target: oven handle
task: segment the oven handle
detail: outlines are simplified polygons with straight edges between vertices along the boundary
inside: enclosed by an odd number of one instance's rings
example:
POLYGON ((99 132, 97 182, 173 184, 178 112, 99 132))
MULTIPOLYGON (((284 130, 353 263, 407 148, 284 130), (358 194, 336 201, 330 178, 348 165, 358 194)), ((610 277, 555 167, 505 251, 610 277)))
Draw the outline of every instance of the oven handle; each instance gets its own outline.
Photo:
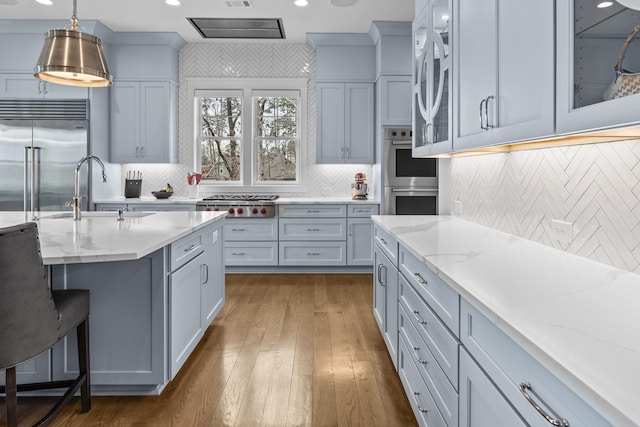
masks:
POLYGON ((391 140, 390 143, 392 145, 411 145, 413 141, 409 140, 391 140))
POLYGON ((430 193, 437 193, 438 189, 415 188, 414 188, 391 188, 392 193, 404 193, 411 192, 430 193))

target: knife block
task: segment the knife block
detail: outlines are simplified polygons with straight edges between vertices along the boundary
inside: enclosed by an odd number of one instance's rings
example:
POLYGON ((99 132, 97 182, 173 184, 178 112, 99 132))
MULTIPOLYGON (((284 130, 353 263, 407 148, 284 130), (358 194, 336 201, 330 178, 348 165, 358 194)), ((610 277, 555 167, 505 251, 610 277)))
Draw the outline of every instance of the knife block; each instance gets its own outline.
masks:
POLYGON ((125 187, 124 192, 125 198, 139 198, 141 194, 141 190, 142 180, 125 179, 125 187))

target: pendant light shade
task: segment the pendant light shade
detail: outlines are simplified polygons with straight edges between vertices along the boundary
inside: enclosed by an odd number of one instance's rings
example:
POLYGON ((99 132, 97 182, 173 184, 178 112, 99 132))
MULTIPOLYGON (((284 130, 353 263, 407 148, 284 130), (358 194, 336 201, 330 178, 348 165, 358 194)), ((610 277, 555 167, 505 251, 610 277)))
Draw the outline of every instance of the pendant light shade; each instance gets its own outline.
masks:
POLYGON ((71 22, 71 29, 58 29, 48 31, 45 36, 45 42, 37 64, 34 71, 34 76, 41 80, 64 85, 90 87, 102 87, 111 85, 113 79, 109 72, 102 48, 102 41, 95 36, 77 31, 76 0, 74 0, 74 11, 71 22))

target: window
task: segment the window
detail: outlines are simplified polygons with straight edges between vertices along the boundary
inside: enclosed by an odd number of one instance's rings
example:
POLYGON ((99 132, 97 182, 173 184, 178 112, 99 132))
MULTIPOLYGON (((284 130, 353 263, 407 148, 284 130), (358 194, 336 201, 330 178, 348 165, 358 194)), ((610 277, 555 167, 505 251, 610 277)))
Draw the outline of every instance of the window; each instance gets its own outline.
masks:
POLYGON ((305 159, 303 142, 304 128, 303 112, 306 108, 306 79, 197 79, 189 82, 190 90, 193 86, 196 138, 196 168, 202 171, 204 185, 229 186, 236 190, 241 189, 280 190, 293 189, 302 185, 300 160, 305 159))

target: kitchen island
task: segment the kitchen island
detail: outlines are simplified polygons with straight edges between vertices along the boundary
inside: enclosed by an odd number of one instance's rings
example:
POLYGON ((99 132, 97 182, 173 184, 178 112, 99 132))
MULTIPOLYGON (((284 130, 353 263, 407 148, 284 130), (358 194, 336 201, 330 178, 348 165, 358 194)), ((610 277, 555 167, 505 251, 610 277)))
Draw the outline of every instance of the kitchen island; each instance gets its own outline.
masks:
MULTIPOLYGON (((125 212, 121 221, 116 212, 83 212, 81 221, 74 221, 69 212, 43 212, 37 220, 43 261, 49 266, 51 287, 55 289, 89 288, 91 295, 90 323, 91 373, 93 394, 126 395, 158 394, 176 375, 224 303, 224 267, 222 252, 224 212, 125 212)), ((72 333, 50 351, 19 368, 19 381, 23 382, 67 379, 77 375, 75 337, 72 333)), ((21 223, 30 218, 21 212, 0 212, 0 227, 21 223)))
MULTIPOLYGON (((517 421, 523 419, 527 425, 549 425, 526 399, 525 391, 541 393, 532 400, 546 402, 542 410, 555 409, 558 418, 566 417, 570 425, 627 426, 640 424, 637 385, 640 381, 640 316, 637 306, 640 296, 640 276, 460 219, 448 216, 373 216, 376 227, 376 243, 397 251, 398 299, 414 304, 416 298, 409 300, 408 291, 415 290, 429 307, 415 315, 432 334, 436 327, 451 338, 453 354, 459 354, 460 370, 457 370, 458 357, 453 357, 446 375, 455 378, 459 371, 460 426, 473 419, 472 425, 484 425, 473 401, 479 396, 492 411, 501 406, 511 413, 515 407, 517 421), (430 323, 423 320, 424 314, 433 311, 441 320, 430 323), (438 305, 446 296, 451 305, 438 305), (499 389, 492 401, 492 389, 499 389), (395 249, 389 245, 395 240, 395 249), (480 366, 484 373, 473 367, 480 366)), ((450 408, 458 408, 458 392, 453 392, 450 408)), ((400 332, 400 348, 408 337, 400 332)), ((521 421, 505 422, 509 425, 521 425, 521 421)), ((400 313, 406 304, 399 304, 400 313)), ((398 367, 402 378, 403 367, 398 367)))

